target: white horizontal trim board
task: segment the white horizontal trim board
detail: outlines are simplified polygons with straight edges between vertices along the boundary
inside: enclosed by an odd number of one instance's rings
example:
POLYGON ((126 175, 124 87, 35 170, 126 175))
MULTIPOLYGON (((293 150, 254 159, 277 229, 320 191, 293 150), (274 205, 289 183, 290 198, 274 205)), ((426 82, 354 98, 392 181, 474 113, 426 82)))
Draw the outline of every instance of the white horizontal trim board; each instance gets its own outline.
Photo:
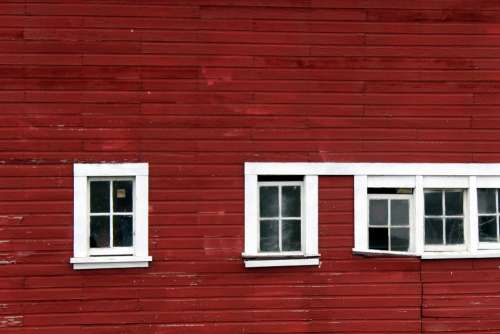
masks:
MULTIPOLYGON (((323 163, 295 162, 290 163, 246 162, 245 167, 246 190, 245 233, 246 254, 254 254, 255 240, 257 236, 247 229, 256 218, 254 206, 257 201, 255 184, 259 175, 304 175, 306 180, 308 177, 329 176, 354 176, 354 253, 371 256, 416 256, 425 259, 482 258, 500 257, 500 243, 479 243, 478 205, 477 188, 500 188, 500 163, 354 163, 343 163, 327 162, 323 163), (368 212, 368 188, 413 188, 412 200, 413 204, 410 208, 411 224, 410 248, 408 252, 394 251, 384 251, 369 249, 368 212), (460 245, 425 245, 425 207, 424 192, 429 189, 461 189, 464 194, 463 214, 464 234, 464 243, 460 245)), ((246 266, 268 266, 263 263, 267 259, 252 259, 255 263, 251 264, 246 262, 246 266)), ((284 261, 275 265, 287 265, 284 261)))
POLYGON ((268 267, 292 266, 315 266, 319 265, 319 258, 300 258, 296 259, 245 259, 245 268, 268 267))
POLYGON ((368 163, 336 163, 332 162, 324 163, 301 163, 297 162, 289 163, 275 163, 245 162, 245 174, 248 175, 351 175, 390 175, 397 176, 401 175, 446 176, 467 176, 471 175, 480 176, 496 176, 500 175, 500 164, 496 163, 486 164, 470 163, 368 163))
POLYGON ((131 176, 148 176, 148 163, 109 163, 93 164, 79 163, 74 165, 74 177, 83 176, 91 176, 96 177, 103 176, 108 177, 131 176))

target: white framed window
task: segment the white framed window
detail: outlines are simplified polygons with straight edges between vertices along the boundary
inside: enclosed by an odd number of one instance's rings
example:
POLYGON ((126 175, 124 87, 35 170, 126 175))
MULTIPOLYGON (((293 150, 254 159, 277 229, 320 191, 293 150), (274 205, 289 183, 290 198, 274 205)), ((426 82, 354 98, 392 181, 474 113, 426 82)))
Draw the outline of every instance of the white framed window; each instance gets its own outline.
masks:
POLYGON ((500 220, 499 189, 485 188, 477 188, 478 204, 478 223, 479 245, 480 249, 500 249, 500 220))
POLYGON ((123 164, 74 164, 74 255, 70 261, 75 269, 127 268, 134 267, 147 267, 152 258, 148 254, 148 163, 125 163, 123 164))
POLYGON ((424 189, 424 242, 426 251, 462 251, 466 249, 465 234, 464 226, 467 222, 465 213, 466 203, 466 192, 461 189, 424 189))
POLYGON ((368 194, 368 248, 374 250, 407 252, 414 249, 414 228, 412 211, 413 209, 413 196, 410 194, 368 194))
POLYGON ((500 164, 440 163, 245 163, 245 175, 272 175, 273 171, 281 170, 283 175, 330 176, 354 176, 354 253, 371 255, 384 254, 415 256, 425 259, 456 258, 477 258, 500 257, 500 164), (404 194, 408 201, 408 205, 404 204, 405 210, 398 210, 400 215, 408 209, 408 226, 405 218, 399 218, 395 222, 392 211, 395 199, 404 194))
POLYGON ((261 176, 255 175, 245 175, 245 250, 243 254, 246 267, 298 266, 319 264, 317 219, 317 176, 283 176, 277 175, 261 176))

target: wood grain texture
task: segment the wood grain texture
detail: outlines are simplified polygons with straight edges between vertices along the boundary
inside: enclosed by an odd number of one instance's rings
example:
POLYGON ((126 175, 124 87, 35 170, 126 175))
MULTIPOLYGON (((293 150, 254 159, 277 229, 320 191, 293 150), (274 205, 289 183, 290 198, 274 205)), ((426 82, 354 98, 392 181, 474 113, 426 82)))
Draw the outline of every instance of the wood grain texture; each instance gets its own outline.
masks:
POLYGON ((4 0, 0 5, 0 332, 4 334, 103 333, 154 334, 315 333, 500 333, 500 259, 422 261, 411 258, 353 256, 353 179, 349 177, 320 177, 319 240, 321 267, 245 269, 240 255, 243 249, 243 162, 248 161, 429 162, 500 162, 500 2, 486 0, 105 0, 4 0), (150 252, 154 259, 151 268, 76 272, 69 265, 72 249, 72 163, 77 162, 114 162, 150 162, 150 252))

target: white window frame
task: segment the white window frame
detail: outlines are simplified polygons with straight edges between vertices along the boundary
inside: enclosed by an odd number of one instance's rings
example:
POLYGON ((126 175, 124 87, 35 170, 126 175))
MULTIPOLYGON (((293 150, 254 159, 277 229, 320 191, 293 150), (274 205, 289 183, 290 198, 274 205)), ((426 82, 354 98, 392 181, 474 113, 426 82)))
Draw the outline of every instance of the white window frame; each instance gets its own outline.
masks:
POLYGON ((75 269, 131 268, 136 267, 147 267, 152 259, 148 254, 148 199, 149 187, 148 183, 149 167, 148 163, 103 163, 101 164, 74 164, 74 254, 70 261, 75 269), (91 249, 89 242, 90 229, 89 216, 90 180, 101 179, 106 180, 133 179, 134 194, 133 203, 134 212, 133 227, 133 247, 96 249, 91 249))
MULTIPOLYGON (((478 258, 491 258, 500 257, 500 249, 487 249, 479 245, 478 226, 477 188, 500 188, 500 164, 496 163, 337 163, 333 162, 323 163, 269 163, 250 162, 245 163, 246 189, 252 186, 252 175, 257 181, 257 175, 287 175, 322 176, 354 176, 354 234, 355 238, 353 252, 357 254, 368 254, 389 253, 393 255, 414 256, 424 259, 478 258), (415 244, 414 250, 410 252, 368 250, 368 208, 367 203, 368 195, 367 191, 369 187, 394 188, 414 188, 414 220, 415 228, 414 232, 415 244), (433 251, 425 250, 424 243, 424 192, 425 188, 460 188, 464 190, 467 198, 464 207, 464 239, 467 246, 461 250, 442 249, 441 251, 433 251)), ((247 230, 251 230, 253 218, 251 208, 245 211, 245 250, 247 250, 247 240, 253 240, 247 237, 247 230)), ((250 197, 245 197, 245 206, 251 205, 250 197)))
MULTIPOLYGON (((454 190, 462 192, 463 196, 462 208, 463 212, 462 215, 447 215, 443 210, 443 215, 426 215, 424 206, 424 250, 427 252, 444 252, 449 251, 453 252, 466 251, 468 242, 468 228, 470 216, 468 213, 468 192, 466 188, 424 188, 424 202, 425 200, 425 192, 436 191, 442 193, 442 209, 445 210, 445 192, 454 190), (453 218, 462 218, 463 222, 464 244, 425 244, 425 218, 436 218, 440 219, 453 218)), ((443 222, 443 240, 445 239, 446 231, 445 223, 443 222)))
MULTIPOLYGON (((246 268, 261 267, 298 266, 319 265, 318 240, 318 176, 305 175, 303 181, 292 181, 288 182, 284 181, 258 181, 258 174, 245 174, 245 249, 242 254, 246 268), (259 188, 261 184, 272 185, 294 185, 301 184, 301 251, 269 252, 259 252, 260 237, 259 228, 259 188)), ((267 175, 282 175, 278 169, 275 173, 267 175)))

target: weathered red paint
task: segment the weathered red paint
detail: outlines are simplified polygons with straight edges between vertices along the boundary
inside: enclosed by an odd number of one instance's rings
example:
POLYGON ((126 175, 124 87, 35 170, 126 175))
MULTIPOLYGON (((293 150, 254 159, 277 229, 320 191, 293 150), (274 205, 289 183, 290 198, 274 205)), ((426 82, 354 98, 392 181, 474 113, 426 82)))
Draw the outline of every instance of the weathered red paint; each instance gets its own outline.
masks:
POLYGON ((4 1, 0 5, 0 330, 1 334, 194 333, 389 333, 500 332, 500 259, 422 261, 411 258, 365 258, 353 255, 353 200, 352 177, 320 177, 320 268, 244 269, 240 254, 243 246, 243 161, 500 162, 500 25, 500 4, 490 0, 235 0, 4 1), (149 269, 73 271, 68 261, 72 251, 72 162, 146 161, 150 162, 150 247, 154 261, 149 269))

